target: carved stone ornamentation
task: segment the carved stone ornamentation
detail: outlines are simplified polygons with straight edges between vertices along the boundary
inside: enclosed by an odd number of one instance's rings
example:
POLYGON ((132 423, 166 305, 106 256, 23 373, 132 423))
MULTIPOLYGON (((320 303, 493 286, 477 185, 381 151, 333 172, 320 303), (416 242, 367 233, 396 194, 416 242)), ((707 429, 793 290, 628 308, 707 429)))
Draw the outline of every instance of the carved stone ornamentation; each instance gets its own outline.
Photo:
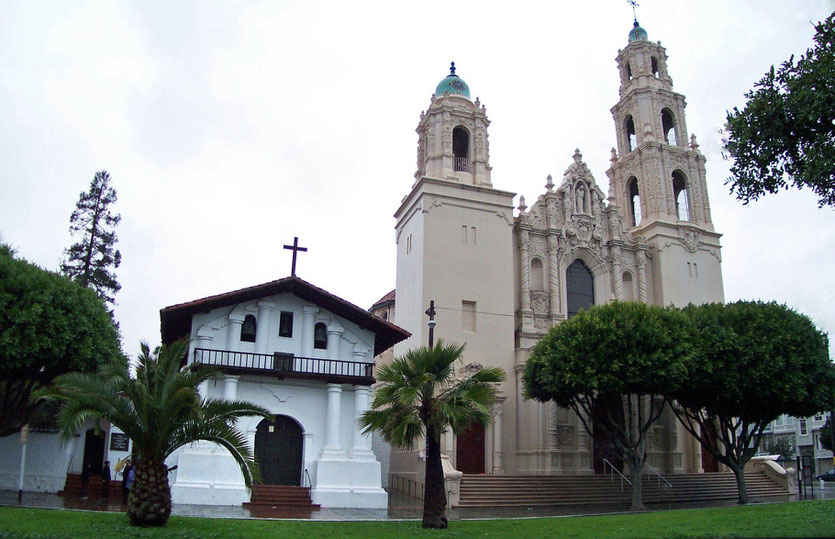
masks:
POLYGON ((534 321, 534 327, 539 330, 543 330, 548 331, 551 327, 551 323, 549 319, 543 318, 536 318, 534 321))
POLYGON ((683 227, 679 227, 679 235, 682 244, 689 253, 697 253, 701 243, 701 233, 696 229, 683 227))
POLYGON ((557 425, 557 447, 574 447, 576 438, 575 435, 575 428, 570 425, 557 425))
POLYGON ((459 369, 459 374, 464 377, 470 377, 479 372, 485 368, 480 363, 472 362, 465 365, 459 369))
POLYGON ((652 445, 657 449, 662 450, 666 449, 666 438, 664 430, 662 427, 657 427, 652 430, 652 445))
POLYGON ((531 292, 531 306, 533 310, 536 314, 548 314, 550 311, 550 300, 549 293, 545 292, 538 291, 536 292, 531 292))

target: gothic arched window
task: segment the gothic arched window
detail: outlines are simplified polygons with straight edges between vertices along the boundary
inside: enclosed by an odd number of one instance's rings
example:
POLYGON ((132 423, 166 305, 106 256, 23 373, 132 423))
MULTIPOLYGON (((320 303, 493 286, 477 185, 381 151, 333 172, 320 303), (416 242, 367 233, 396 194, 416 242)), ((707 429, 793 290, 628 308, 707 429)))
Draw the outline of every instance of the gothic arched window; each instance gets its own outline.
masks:
POLYGON ((453 129, 452 137, 454 162, 454 171, 470 172, 469 161, 469 133, 463 126, 458 126, 453 129))
POLYGON ((577 259, 566 269, 567 297, 567 311, 568 317, 575 315, 581 310, 585 310, 594 305, 594 287, 593 276, 591 272, 582 260, 577 259))
POLYGON ((545 291, 544 278, 543 263, 541 259, 536 257, 531 260, 530 267, 531 267, 530 278, 531 291, 545 291))
POLYGON ((314 325, 314 349, 327 349, 327 327, 325 323, 320 322, 314 325))
POLYGON ((633 77, 632 73, 631 66, 628 62, 626 65, 627 80, 631 81, 633 77))
POLYGON ((683 172, 676 170, 672 174, 672 179, 674 195, 676 207, 676 213, 679 220, 689 221, 691 220, 688 191, 687 186, 687 179, 683 172))
POLYGON ((641 213, 641 206, 637 178, 633 176, 627 182, 627 194, 629 202, 629 211, 630 209, 629 217, 631 226, 636 226, 640 223, 642 218, 641 213))
POLYGON ((651 57, 651 71, 653 76, 657 78, 659 77, 659 73, 658 62, 656 58, 657 57, 651 57))
POLYGON ((633 119, 631 115, 628 115, 625 119, 624 126, 628 151, 632 151, 637 145, 636 138, 636 133, 633 119))
POLYGON ((677 145, 677 140, 674 115, 668 108, 663 108, 661 115, 663 136, 666 143, 672 145, 677 145))
POLYGON ((249 314, 245 316, 245 317, 241 327, 240 338, 240 342, 255 342, 256 339, 257 325, 256 319, 254 315, 249 314))

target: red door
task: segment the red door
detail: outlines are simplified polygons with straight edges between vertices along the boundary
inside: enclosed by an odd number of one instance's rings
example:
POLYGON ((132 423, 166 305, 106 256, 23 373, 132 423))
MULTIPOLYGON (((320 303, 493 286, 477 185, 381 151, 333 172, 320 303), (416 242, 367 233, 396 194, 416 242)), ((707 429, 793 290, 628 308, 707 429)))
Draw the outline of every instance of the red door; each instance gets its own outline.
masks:
POLYGON ((457 436, 456 467, 458 470, 466 474, 485 474, 485 428, 481 425, 474 425, 467 431, 457 436))

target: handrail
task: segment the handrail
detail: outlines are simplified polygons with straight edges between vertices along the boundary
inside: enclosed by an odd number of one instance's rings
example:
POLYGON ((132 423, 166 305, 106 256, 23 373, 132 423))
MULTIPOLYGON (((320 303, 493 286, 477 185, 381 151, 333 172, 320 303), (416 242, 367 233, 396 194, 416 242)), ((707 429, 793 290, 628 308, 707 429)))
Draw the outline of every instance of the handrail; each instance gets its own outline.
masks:
POLYGON ((305 468, 304 471, 304 475, 303 484, 302 486, 310 488, 311 486, 312 488, 312 482, 307 468, 305 468))
POLYGON ((337 377, 349 379, 373 379, 373 363, 368 363, 335 359, 302 357, 287 353, 276 352, 272 354, 266 354, 202 348, 194 348, 194 363, 250 371, 267 371, 282 375, 313 375, 317 377, 337 377))
POLYGON ((618 470, 615 467, 608 459, 604 458, 602 460, 604 467, 604 474, 605 476, 605 471, 607 464, 610 469, 614 472, 610 474, 612 482, 614 479, 614 473, 616 473, 620 476, 621 480, 621 490, 623 490, 623 482, 626 481, 630 485, 632 485, 632 482, 618 470))
POLYGON ((658 481, 658 485, 660 486, 662 481, 667 484, 665 488, 672 488, 672 484, 662 476, 658 470, 649 464, 645 462, 645 466, 652 472, 657 475, 659 479, 658 481))

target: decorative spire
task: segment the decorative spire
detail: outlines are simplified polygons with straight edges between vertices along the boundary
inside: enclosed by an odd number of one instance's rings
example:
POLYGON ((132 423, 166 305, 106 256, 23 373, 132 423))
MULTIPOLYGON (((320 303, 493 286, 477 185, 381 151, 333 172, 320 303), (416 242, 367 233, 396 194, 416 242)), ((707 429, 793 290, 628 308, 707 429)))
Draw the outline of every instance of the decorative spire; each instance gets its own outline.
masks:
POLYGON ((525 200, 524 195, 521 195, 520 198, 519 205, 517 209, 522 213, 526 211, 527 207, 525 200))
POLYGON ((547 181, 545 186, 548 191, 552 191, 554 186, 553 180, 551 175, 549 174, 547 177, 547 181))
POLYGON ((457 76, 455 72, 456 70, 454 61, 452 61, 450 67, 450 76, 457 76))
POLYGON ((628 3, 632 6, 633 12, 634 26, 638 26, 637 18, 636 13, 636 9, 639 5, 637 1, 635 0, 627 0, 628 3))

